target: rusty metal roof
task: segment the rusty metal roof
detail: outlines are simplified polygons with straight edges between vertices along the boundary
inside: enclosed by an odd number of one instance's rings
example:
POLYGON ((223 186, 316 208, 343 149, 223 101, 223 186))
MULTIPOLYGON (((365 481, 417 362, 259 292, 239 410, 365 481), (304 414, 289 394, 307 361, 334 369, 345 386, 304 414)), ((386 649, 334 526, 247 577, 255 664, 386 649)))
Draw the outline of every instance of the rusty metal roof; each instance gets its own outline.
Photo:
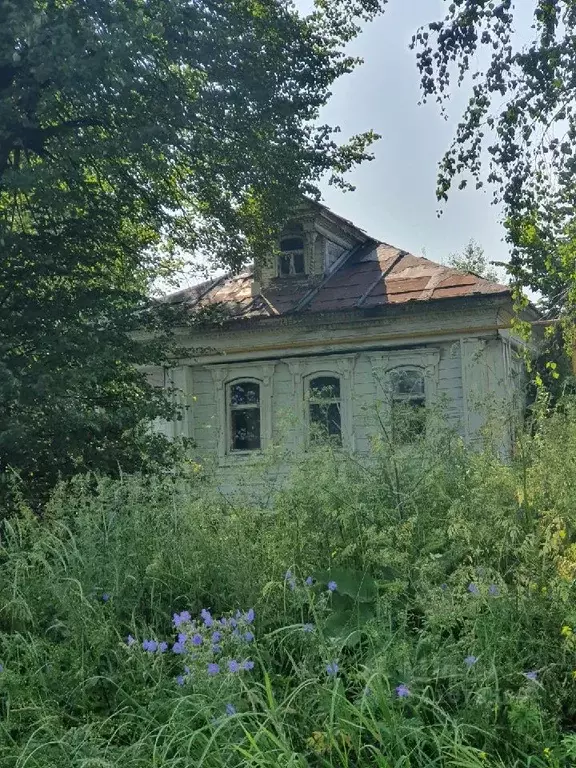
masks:
POLYGON ((215 305, 222 308, 229 319, 272 317, 282 315, 358 310, 442 299, 510 294, 510 290, 507 286, 489 281, 472 273, 465 273, 411 254, 387 244, 371 241, 351 252, 337 270, 326 276, 275 278, 265 285, 258 296, 252 296, 253 270, 249 269, 240 274, 211 280, 167 296, 167 302, 188 306, 192 312, 215 305))

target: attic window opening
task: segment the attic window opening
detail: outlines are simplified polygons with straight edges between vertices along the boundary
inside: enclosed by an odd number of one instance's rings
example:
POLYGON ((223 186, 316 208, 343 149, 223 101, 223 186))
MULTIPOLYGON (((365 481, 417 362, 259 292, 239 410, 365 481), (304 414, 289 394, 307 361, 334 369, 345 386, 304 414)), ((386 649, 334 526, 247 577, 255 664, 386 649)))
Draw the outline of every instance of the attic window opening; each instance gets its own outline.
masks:
POLYGON ((261 421, 260 398, 260 383, 253 381, 236 381, 228 385, 230 451, 252 451, 261 449, 261 421))
POLYGON ((329 441, 341 446, 342 440, 341 405, 340 381, 338 377, 323 375, 310 379, 309 392, 309 408, 310 438, 312 442, 322 442, 329 441))
POLYGON ((300 237, 286 237, 281 240, 280 246, 279 267, 279 276, 285 276, 301 275, 305 274, 304 245, 304 240, 300 237))

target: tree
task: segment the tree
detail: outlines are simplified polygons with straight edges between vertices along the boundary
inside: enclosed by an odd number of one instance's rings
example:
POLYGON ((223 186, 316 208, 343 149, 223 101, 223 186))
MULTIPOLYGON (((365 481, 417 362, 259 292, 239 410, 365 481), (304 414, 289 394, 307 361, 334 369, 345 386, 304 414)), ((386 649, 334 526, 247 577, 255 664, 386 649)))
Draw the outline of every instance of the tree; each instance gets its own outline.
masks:
POLYGON ((509 270, 517 286, 526 286, 541 293, 551 316, 564 315, 571 324, 576 310, 576 187, 575 183, 576 95, 576 4, 571 0, 532 0, 533 23, 530 42, 520 47, 515 32, 520 24, 519 5, 509 0, 453 0, 444 17, 419 30, 414 38, 424 98, 435 98, 444 107, 452 84, 469 83, 471 91, 468 105, 457 129, 454 142, 440 165, 437 196, 444 201, 457 178, 461 188, 472 178, 480 188, 484 183, 482 173, 487 165, 487 180, 494 190, 494 200, 503 205, 507 236, 512 250, 509 270))
POLYGON ((151 439, 142 424, 170 409, 162 394, 150 387, 136 366, 167 358, 167 307, 150 305, 149 296, 154 279, 174 268, 178 251, 210 254, 213 263, 236 269, 251 255, 261 256, 295 200, 302 193, 315 195, 317 179, 329 172, 334 183, 345 185, 344 173, 356 163, 369 157, 367 149, 375 137, 370 131, 339 147, 329 126, 314 127, 334 80, 352 69, 356 61, 343 54, 343 47, 357 31, 356 22, 381 10, 377 0, 342 0, 303 18, 285 0, 67 0, 0 0, 0 409, 0 477, 13 470, 37 499, 60 477, 88 469, 134 468, 147 459, 151 439), (136 327, 154 331, 151 344, 133 337, 136 327))
POLYGON ((486 258, 484 254, 484 249, 472 239, 471 239, 464 249, 461 254, 452 254, 449 259, 449 265, 462 272, 471 272, 490 281, 499 282, 499 277, 496 270, 486 258))

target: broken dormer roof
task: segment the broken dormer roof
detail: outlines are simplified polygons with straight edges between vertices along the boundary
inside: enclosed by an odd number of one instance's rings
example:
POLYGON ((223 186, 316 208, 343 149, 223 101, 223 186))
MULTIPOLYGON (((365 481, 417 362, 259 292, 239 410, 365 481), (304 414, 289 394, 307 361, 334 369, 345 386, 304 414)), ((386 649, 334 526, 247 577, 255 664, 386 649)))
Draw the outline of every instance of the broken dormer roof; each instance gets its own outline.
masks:
POLYGON ((255 284, 252 268, 234 276, 226 276, 185 289, 166 297, 167 302, 188 306, 191 312, 198 312, 218 305, 228 319, 234 320, 330 312, 372 310, 393 305, 480 296, 511 295, 507 286, 489 281, 477 275, 460 271, 411 254, 393 246, 366 237, 335 261, 327 275, 312 278, 299 275, 272 278, 260 287, 255 284))

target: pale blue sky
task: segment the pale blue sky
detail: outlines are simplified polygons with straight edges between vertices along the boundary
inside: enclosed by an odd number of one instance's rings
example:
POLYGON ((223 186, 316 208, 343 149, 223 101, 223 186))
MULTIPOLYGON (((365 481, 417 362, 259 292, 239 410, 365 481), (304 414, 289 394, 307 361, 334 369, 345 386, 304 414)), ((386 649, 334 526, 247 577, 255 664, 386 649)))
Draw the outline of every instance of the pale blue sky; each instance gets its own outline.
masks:
MULTIPOLYGON (((336 212, 351 220, 370 234, 392 244, 439 262, 446 261, 450 254, 461 251, 472 237, 483 247, 489 260, 506 261, 508 256, 498 211, 491 203, 491 193, 473 190, 453 191, 441 217, 437 217, 438 206, 435 196, 437 164, 449 145, 466 99, 465 94, 455 91, 449 104, 450 120, 444 121, 435 102, 419 107, 419 80, 414 51, 408 50, 411 37, 418 27, 427 22, 442 17, 447 5, 441 0, 390 0, 385 14, 367 26, 350 47, 350 52, 363 58, 365 63, 335 84, 333 95, 322 116, 322 122, 341 126, 343 138, 370 128, 383 136, 374 147, 375 160, 360 166, 349 178, 356 186, 355 192, 349 194, 323 184, 324 202, 336 212)), ((525 14, 523 21, 529 21, 533 3, 523 0, 525 14)), ((311 8, 309 0, 296 0, 297 8, 304 10, 311 8)))

